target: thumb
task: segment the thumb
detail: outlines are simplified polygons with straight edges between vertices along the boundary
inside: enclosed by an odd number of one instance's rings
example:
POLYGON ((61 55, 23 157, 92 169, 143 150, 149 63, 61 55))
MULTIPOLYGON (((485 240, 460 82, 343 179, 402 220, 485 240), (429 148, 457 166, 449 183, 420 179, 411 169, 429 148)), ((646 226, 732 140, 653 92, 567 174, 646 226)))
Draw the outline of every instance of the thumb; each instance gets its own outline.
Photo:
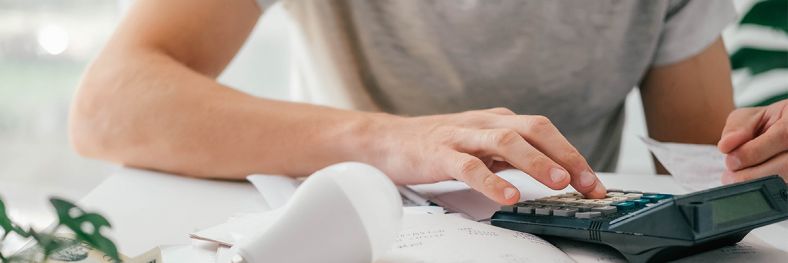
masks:
POLYGON ((728 116, 725 127, 722 132, 721 138, 717 145, 718 149, 723 153, 729 153, 741 145, 751 140, 756 137, 761 123, 763 119, 763 108, 743 108, 734 111, 728 116))

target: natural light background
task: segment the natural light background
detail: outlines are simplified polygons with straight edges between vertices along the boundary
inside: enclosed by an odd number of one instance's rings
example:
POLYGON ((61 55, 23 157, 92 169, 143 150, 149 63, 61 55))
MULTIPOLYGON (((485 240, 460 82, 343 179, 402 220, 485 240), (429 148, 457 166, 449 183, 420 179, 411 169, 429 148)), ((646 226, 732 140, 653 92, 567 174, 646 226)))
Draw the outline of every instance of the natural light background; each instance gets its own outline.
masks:
MULTIPOLYGON (((48 210, 45 197, 54 194, 77 200, 117 168, 111 165, 77 156, 67 142, 67 116, 70 102, 81 73, 91 58, 95 56, 122 16, 122 11, 129 1, 91 0, 0 0, 0 196, 9 203, 12 216, 40 225, 46 223, 48 210)), ((282 8, 272 6, 261 20, 250 39, 225 73, 219 78, 222 82, 258 96, 287 99, 289 39, 288 34, 290 25, 282 8)), ((632 93, 627 103, 627 120, 618 172, 633 174, 653 174, 653 163, 637 136, 646 134, 638 94, 632 93)), ((735 1, 739 10, 745 10, 753 0, 735 1)), ((726 42, 739 43, 735 36, 726 33, 726 42)), ((786 83, 785 79, 771 80, 786 83)))

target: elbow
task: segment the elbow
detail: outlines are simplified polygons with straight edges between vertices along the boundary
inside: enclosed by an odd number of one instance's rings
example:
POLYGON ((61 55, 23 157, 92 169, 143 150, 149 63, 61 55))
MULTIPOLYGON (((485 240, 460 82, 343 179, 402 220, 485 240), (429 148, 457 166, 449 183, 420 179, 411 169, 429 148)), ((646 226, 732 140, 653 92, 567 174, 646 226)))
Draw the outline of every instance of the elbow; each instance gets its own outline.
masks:
POLYGON ((77 109, 85 106, 73 105, 69 117, 69 140, 73 149, 80 155, 84 157, 97 158, 102 158, 102 154, 106 152, 105 143, 101 142, 105 140, 105 132, 100 130, 101 127, 96 122, 93 117, 85 113, 84 109, 77 109))
POLYGON ((110 155, 113 151, 117 134, 113 134, 119 122, 118 109, 111 105, 116 105, 120 95, 112 91, 117 88, 117 83, 113 83, 114 76, 111 65, 107 67, 96 60, 85 72, 79 84, 70 109, 68 125, 69 139, 72 147, 81 156, 106 160, 113 159, 110 155))

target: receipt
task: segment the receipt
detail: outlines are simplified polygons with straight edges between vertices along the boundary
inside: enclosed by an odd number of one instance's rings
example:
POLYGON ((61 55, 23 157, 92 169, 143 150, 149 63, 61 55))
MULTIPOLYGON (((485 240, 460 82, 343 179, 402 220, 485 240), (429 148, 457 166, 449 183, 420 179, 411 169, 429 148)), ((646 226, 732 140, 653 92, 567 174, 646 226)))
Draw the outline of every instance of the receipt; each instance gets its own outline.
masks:
POLYGON ((523 262, 568 263, 575 262, 556 247, 539 237, 531 234, 509 230, 477 222, 463 218, 457 215, 447 214, 443 215, 414 215, 403 218, 403 227, 391 250, 375 263, 421 263, 426 262, 445 263, 500 263, 523 262))
POLYGON ((720 152, 714 145, 689 144, 675 143, 664 143, 648 138, 641 137, 648 148, 656 157, 665 168, 681 186, 687 188, 688 190, 695 191, 721 186, 721 176, 726 169, 724 162, 725 155, 720 152))

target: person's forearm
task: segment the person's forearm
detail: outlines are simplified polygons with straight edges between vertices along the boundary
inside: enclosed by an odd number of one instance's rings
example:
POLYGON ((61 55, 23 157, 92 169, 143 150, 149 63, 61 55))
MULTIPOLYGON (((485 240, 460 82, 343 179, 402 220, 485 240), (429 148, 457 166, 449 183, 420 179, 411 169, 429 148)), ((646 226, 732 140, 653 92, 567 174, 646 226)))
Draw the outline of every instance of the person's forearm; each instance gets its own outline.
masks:
POLYGON ((292 175, 306 175, 323 166, 340 161, 359 160, 356 156, 365 145, 364 133, 370 114, 302 104, 277 101, 254 97, 221 85, 209 78, 196 73, 172 59, 160 53, 140 51, 126 54, 104 55, 95 62, 85 75, 74 103, 71 119, 71 135, 74 146, 83 155, 122 163, 126 165, 202 177, 238 178, 251 173, 270 173, 292 175))
POLYGON ((344 161, 361 161, 379 168, 397 184, 429 183, 451 179, 461 180, 500 204, 511 204, 519 200, 518 191, 508 182, 493 173, 496 167, 510 167, 522 170, 550 188, 562 189, 570 184, 578 191, 591 198, 602 198, 607 191, 585 160, 545 116, 518 115, 508 109, 498 108, 451 114, 411 117, 402 117, 381 113, 364 113, 303 104, 274 101, 253 97, 220 85, 211 77, 199 73, 161 53, 115 46, 110 48, 91 66, 82 83, 72 110, 71 128, 72 140, 80 154, 138 167, 160 170, 185 175, 219 178, 238 178, 251 173, 272 173, 294 176, 307 175, 329 164, 344 161))
MULTIPOLYGON (((724 126, 726 117, 733 109, 732 88, 728 58, 722 40, 719 39, 700 53, 681 62, 650 69, 640 86, 642 99, 649 136, 660 141, 701 144, 716 144, 720 138, 720 132, 724 126)), ((655 164, 658 173, 668 173, 655 159, 655 164)))

